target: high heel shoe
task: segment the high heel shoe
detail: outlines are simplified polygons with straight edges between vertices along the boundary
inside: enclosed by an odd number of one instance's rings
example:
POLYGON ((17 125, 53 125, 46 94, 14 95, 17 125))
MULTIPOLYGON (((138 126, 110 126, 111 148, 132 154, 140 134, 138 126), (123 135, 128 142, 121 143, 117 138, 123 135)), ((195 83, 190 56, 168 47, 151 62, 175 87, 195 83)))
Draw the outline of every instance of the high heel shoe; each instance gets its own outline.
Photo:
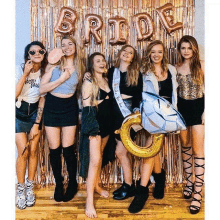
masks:
POLYGON ((195 214, 199 213, 200 209, 201 209, 202 195, 201 195, 203 183, 204 183, 204 171, 202 174, 200 171, 201 169, 205 169, 205 164, 204 162, 205 158, 201 158, 195 157, 195 178, 196 178, 194 187, 195 185, 194 196, 191 205, 189 206, 189 210, 191 214, 195 214), (199 203, 199 206, 195 205, 192 205, 193 202, 195 202, 199 203), (195 198, 195 195, 199 195, 200 197, 200 199, 195 198), (198 186, 201 189, 199 190, 198 191, 198 186))
POLYGON ((186 177, 187 183, 184 190, 183 191, 183 197, 186 199, 190 199, 192 196, 192 194, 194 190, 194 184, 190 179, 191 175, 192 177, 192 153, 188 153, 188 152, 193 149, 190 147, 182 147, 182 154, 184 154, 188 156, 190 156, 186 159, 181 159, 183 160, 184 168, 186 175, 186 177), (190 168, 191 172, 188 172, 188 168, 189 170, 190 168), (190 182, 190 185, 187 184, 189 184, 190 182))

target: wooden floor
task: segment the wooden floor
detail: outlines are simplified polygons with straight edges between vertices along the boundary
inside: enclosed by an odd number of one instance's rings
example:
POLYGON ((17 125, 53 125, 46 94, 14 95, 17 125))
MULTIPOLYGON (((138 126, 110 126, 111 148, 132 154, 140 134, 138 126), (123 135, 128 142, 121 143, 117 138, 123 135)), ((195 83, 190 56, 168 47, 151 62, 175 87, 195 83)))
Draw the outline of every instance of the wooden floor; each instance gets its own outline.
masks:
MULTIPOLYGON (((152 187, 150 187, 150 195, 144 208, 140 213, 134 215, 129 213, 127 209, 132 200, 132 198, 122 201, 117 201, 113 200, 112 195, 113 187, 110 191, 110 198, 106 199, 102 198, 97 194, 95 196, 95 204, 98 216, 99 217, 95 219, 116 219, 121 220, 142 219, 153 220, 174 219, 178 220, 193 219, 199 220, 204 219, 204 200, 202 203, 202 208, 199 213, 195 215, 191 215, 188 211, 187 207, 190 205, 190 201, 186 201, 186 200, 182 198, 182 191, 181 187, 166 187, 165 197, 161 200, 155 200, 152 195, 152 187)), ((53 200, 53 192, 54 186, 50 186, 45 188, 35 189, 36 195, 36 203, 34 207, 27 208, 23 210, 16 209, 16 219, 29 220, 41 219, 44 220, 55 220, 90 219, 85 216, 84 211, 85 202, 86 196, 86 191, 84 188, 80 189, 74 199, 69 202, 65 203, 62 202, 58 203, 53 200)))

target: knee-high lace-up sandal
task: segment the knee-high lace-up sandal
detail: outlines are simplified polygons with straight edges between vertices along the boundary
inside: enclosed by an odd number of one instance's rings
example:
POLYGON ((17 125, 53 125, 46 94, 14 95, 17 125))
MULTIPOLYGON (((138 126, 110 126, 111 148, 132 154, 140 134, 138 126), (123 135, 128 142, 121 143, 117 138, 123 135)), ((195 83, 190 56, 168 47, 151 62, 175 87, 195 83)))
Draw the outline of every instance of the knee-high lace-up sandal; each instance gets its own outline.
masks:
POLYGON ((195 188, 194 192, 194 196, 190 206, 189 205, 189 210, 191 214, 195 214, 199 213, 201 206, 202 196, 201 191, 202 193, 202 188, 204 183, 204 179, 205 159, 204 157, 200 158, 198 157, 194 157, 195 169, 195 182, 194 186, 195 188), (199 195, 200 198, 198 198, 198 196, 195 195, 199 195), (196 205, 197 204, 199 205, 196 205))
POLYGON ((192 193, 194 190, 194 183, 190 180, 192 175, 192 147, 182 147, 182 154, 184 170, 186 174, 186 177, 187 183, 183 192, 183 197, 186 199, 190 199, 192 197, 192 193))

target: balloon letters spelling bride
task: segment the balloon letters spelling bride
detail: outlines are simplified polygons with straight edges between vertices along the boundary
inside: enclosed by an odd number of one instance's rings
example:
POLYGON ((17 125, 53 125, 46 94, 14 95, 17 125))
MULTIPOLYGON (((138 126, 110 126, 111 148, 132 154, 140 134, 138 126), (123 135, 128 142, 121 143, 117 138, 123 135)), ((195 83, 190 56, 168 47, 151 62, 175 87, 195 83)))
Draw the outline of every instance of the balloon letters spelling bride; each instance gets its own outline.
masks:
MULTIPOLYGON (((71 8, 67 7, 62 7, 59 15, 57 23, 55 27, 55 32, 59 35, 73 34, 76 28, 74 27, 77 16, 75 11, 71 8)), ((133 16, 133 21, 135 25, 137 33, 137 40, 140 41, 147 40, 151 38, 153 34, 154 30, 154 25, 153 21, 151 17, 148 13, 144 12, 145 13, 139 13, 133 16)), ((87 44, 90 42, 91 35, 93 36, 96 44, 102 43, 102 39, 100 31, 103 25, 103 21, 101 16, 94 14, 87 14, 85 17, 85 32, 84 43, 87 44)), ((114 36, 110 39, 109 43, 112 45, 122 44, 126 43, 126 35, 125 37, 127 26, 127 20, 122 17, 116 16, 108 19, 108 24, 113 27, 113 34, 114 36)), ((168 34, 183 28, 183 22, 178 22, 174 23, 174 16, 165 14, 169 11, 173 11, 173 6, 170 2, 156 9, 156 13, 158 14, 160 21, 168 34)))

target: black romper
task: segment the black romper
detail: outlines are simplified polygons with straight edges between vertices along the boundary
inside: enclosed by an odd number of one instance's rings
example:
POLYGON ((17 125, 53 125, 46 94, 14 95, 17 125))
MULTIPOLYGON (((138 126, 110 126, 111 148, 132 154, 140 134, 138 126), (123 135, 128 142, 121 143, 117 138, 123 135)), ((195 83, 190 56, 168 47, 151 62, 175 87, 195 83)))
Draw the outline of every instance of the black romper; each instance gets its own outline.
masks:
MULTIPOLYGON (((139 108, 140 103, 142 100, 143 81, 141 73, 139 73, 138 83, 137 86, 127 86, 126 81, 127 72, 121 72, 120 70, 120 84, 119 86, 121 95, 122 94, 132 96, 132 98, 124 99, 123 100, 128 109, 129 109, 132 113, 134 108, 139 108)), ((109 69, 108 74, 108 78, 109 86, 112 91, 112 95, 113 99, 112 103, 113 107, 113 127, 114 131, 120 128, 124 119, 124 117, 121 112, 115 99, 114 96, 112 84, 113 79, 113 75, 115 67, 113 67, 109 69)), ((115 134, 116 139, 121 140, 119 134, 115 134)), ((133 137, 134 135, 134 130, 133 132, 131 128, 132 134, 133 137)))

